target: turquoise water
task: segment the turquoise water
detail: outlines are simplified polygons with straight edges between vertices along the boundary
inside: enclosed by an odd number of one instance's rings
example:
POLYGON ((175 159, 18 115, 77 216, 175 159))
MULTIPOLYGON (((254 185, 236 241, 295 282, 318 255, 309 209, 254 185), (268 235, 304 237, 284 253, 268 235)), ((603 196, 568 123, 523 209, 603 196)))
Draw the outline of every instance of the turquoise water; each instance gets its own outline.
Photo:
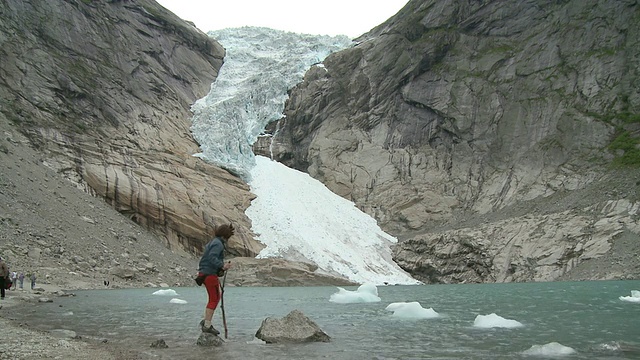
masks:
MULTIPOLYGON (((336 287, 249 288, 227 286, 224 299, 229 338, 222 348, 200 348, 194 344, 200 333, 198 326, 206 300, 204 287, 173 288, 179 296, 165 296, 151 295, 159 289, 140 289, 77 291, 75 297, 56 299, 55 303, 43 303, 16 313, 16 317, 42 329, 62 328, 76 331, 79 335, 103 337, 127 347, 145 350, 147 357, 157 359, 352 359, 527 359, 550 358, 585 359, 640 359, 640 304, 621 301, 619 296, 629 296, 632 290, 640 290, 640 281, 587 282, 398 286, 377 287, 381 302, 362 304, 337 304, 329 302, 329 296, 338 291, 336 287), (282 317, 295 309, 300 310, 317 324, 332 338, 332 342, 296 345, 262 344, 253 338, 265 317, 282 317), (385 309, 389 303, 418 301, 425 308, 433 308, 441 317, 433 319, 398 319, 385 309), (492 314, 521 322, 524 327, 483 329, 473 327, 475 316, 492 314), (572 355, 540 357, 522 354, 532 346, 549 344, 555 341, 576 351, 572 355), (148 346, 156 339, 164 339, 169 349, 152 349, 148 346), (173 297, 185 300, 186 304, 169 303, 173 297)), ((223 332, 219 309, 214 317, 214 326, 223 332)))

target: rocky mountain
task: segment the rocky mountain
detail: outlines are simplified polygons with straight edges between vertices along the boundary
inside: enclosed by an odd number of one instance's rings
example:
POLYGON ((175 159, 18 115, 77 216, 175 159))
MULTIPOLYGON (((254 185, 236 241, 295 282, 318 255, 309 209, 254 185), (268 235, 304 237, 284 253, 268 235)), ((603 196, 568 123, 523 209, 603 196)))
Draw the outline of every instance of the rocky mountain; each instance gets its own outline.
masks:
MULTIPOLYGON (((249 219, 243 214, 253 197, 245 183, 228 172, 192 156, 199 149, 190 132, 191 105, 207 93, 223 62, 225 51, 220 44, 151 0, 128 1, 42 0, 6 0, 0 7, 0 156, 3 166, 0 178, 0 254, 15 271, 36 271, 42 280, 71 288, 102 286, 103 279, 112 279, 111 286, 125 286, 191 284, 200 249, 210 239, 212 226, 231 221, 237 230, 228 247, 229 256, 254 256, 263 246, 252 237, 249 219)), ((344 280, 315 274, 313 266, 277 260, 237 259, 238 266, 228 282, 240 285, 347 284, 344 280)))
MULTIPOLYGON (((640 9, 636 0, 583 2, 576 0, 476 1, 414 0, 389 20, 358 39, 356 46, 332 55, 308 71, 303 82, 292 89, 283 119, 270 125, 276 159, 312 175, 377 219, 383 229, 401 240, 394 250, 395 261, 423 282, 434 283, 640 278, 639 171, 640 86, 638 81, 640 9)), ((253 239, 250 222, 244 213, 253 198, 247 185, 235 175, 192 156, 199 149, 190 132, 191 104, 206 94, 224 61, 225 52, 221 45, 151 0, 4 0, 0 9, 0 157, 6 166, 0 177, 2 254, 19 267, 38 266, 56 279, 78 276, 88 283, 112 275, 126 283, 184 283, 194 271, 195 260, 214 223, 233 222, 238 231, 228 249, 238 262, 237 285, 340 283, 335 279, 318 277, 309 265, 239 258, 255 256, 263 246, 253 239)))
POLYGON ((284 119, 271 126, 277 159, 320 180, 331 190, 347 198, 377 219, 383 229, 403 240, 395 249, 395 261, 419 279, 431 283, 537 281, 576 278, 639 278, 640 239, 639 204, 640 69, 640 7, 637 1, 482 1, 414 0, 389 20, 357 39, 357 46, 329 56, 322 65, 309 70, 303 82, 291 91, 284 119), (612 253, 619 246, 619 256, 612 253))
MULTIPOLYGON (((0 186, 0 255, 7 263, 12 271, 37 274, 36 287, 49 283, 54 288, 75 289, 174 286, 195 286, 193 278, 197 269, 197 258, 181 249, 169 249, 159 236, 145 229, 119 212, 101 198, 83 192, 50 168, 42 165, 44 157, 27 138, 7 122, 0 121, 0 186), (108 287, 103 284, 109 280, 108 287)), ((348 281, 317 273, 317 268, 308 264, 274 259, 254 259, 246 257, 235 257, 226 284, 234 286, 350 285, 348 281)), ((28 279, 24 286, 29 289, 28 279)))
POLYGON ((119 212, 161 235, 170 248, 196 252, 214 223, 233 221, 239 230, 233 249, 236 254, 252 254, 260 247, 252 241, 248 221, 242 212, 249 204, 252 197, 246 185, 226 172, 192 157, 199 147, 190 134, 190 106, 196 99, 205 95, 223 62, 224 50, 221 45, 153 1, 33 1, 4 1, 0 23, 2 52, 0 96, 3 116, 27 136, 43 155, 43 164, 70 180, 84 191, 104 198, 119 212))

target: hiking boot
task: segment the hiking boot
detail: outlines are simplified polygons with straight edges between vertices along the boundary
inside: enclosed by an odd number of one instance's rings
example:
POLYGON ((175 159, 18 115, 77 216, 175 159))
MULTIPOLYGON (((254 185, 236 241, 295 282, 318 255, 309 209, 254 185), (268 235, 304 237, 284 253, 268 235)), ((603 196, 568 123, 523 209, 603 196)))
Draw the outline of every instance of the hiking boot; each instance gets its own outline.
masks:
POLYGON ((204 326, 202 326, 202 332, 209 333, 210 333, 217 336, 218 335, 221 333, 211 325, 207 328, 204 326))
POLYGON ((218 335, 221 333, 211 325, 207 328, 204 324, 204 320, 201 320, 200 325, 202 332, 209 333, 210 333, 217 336, 218 335))

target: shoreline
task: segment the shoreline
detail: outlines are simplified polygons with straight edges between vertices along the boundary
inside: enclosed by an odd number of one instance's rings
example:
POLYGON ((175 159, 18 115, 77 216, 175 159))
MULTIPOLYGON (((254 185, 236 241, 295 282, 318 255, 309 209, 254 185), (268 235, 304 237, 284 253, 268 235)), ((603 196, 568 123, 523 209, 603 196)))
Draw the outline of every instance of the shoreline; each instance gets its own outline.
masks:
POLYGON ((11 315, 14 308, 26 306, 40 302, 55 302, 57 298, 65 296, 74 296, 72 290, 65 290, 55 285, 46 284, 37 286, 34 290, 28 289, 6 290, 6 297, 0 301, 0 326, 3 330, 3 340, 0 344, 0 359, 22 360, 39 359, 54 359, 77 360, 91 359, 112 360, 125 360, 142 359, 142 353, 139 349, 123 348, 119 344, 111 342, 106 339, 94 339, 81 336, 74 336, 75 333, 63 331, 53 333, 49 331, 38 330, 26 323, 22 323, 11 315))

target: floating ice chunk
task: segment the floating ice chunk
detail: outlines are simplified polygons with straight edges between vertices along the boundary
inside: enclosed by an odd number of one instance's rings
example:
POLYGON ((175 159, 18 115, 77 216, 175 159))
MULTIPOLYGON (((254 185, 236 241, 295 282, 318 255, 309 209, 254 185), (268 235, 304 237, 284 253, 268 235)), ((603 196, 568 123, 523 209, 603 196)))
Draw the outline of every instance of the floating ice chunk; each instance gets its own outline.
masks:
POLYGON ((267 344, 266 342, 262 340, 255 337, 254 336, 253 340, 245 342, 247 343, 245 344, 254 345, 262 345, 267 344))
POLYGON ((362 303, 379 302, 382 300, 378 296, 377 287, 373 284, 362 284, 356 291, 350 291, 340 287, 338 287, 339 291, 335 293, 330 296, 330 302, 346 304, 347 303, 362 303))
POLYGON ((419 302, 395 302, 397 303, 392 303, 387 306, 386 310, 395 312, 393 314, 394 317, 416 319, 420 319, 435 318, 439 317, 439 314, 431 308, 423 308, 419 302))
POLYGON ((176 298, 172 298, 170 301, 170 303, 179 304, 187 304, 187 301, 180 299, 176 298))
POLYGON ((633 342, 615 341, 612 342, 599 344, 593 348, 597 351, 609 355, 623 355, 628 356, 624 358, 640 358, 638 355, 640 355, 640 345, 633 342))
POLYGON ((570 355, 576 353, 576 352, 573 348, 565 346, 559 343, 555 342, 551 342, 544 345, 534 345, 529 349, 523 352, 524 355, 542 356, 546 357, 551 356, 557 356, 570 355))
POLYGON ((497 328, 495 327, 504 328, 514 328, 521 327, 524 325, 516 320, 506 319, 494 313, 487 315, 478 315, 475 319, 474 323, 474 327, 483 328, 497 328))
POLYGON ((609 352, 620 352, 622 348, 619 342, 611 342, 609 343, 603 343, 596 346, 595 349, 600 351, 609 352))
POLYGON ((631 296, 620 296, 619 298, 620 300, 629 302, 640 303, 640 291, 636 290, 632 290, 631 292, 631 296))
POLYGON ((170 296, 176 296, 178 295, 176 291, 172 289, 161 289, 163 290, 158 290, 153 293, 153 295, 170 296))

